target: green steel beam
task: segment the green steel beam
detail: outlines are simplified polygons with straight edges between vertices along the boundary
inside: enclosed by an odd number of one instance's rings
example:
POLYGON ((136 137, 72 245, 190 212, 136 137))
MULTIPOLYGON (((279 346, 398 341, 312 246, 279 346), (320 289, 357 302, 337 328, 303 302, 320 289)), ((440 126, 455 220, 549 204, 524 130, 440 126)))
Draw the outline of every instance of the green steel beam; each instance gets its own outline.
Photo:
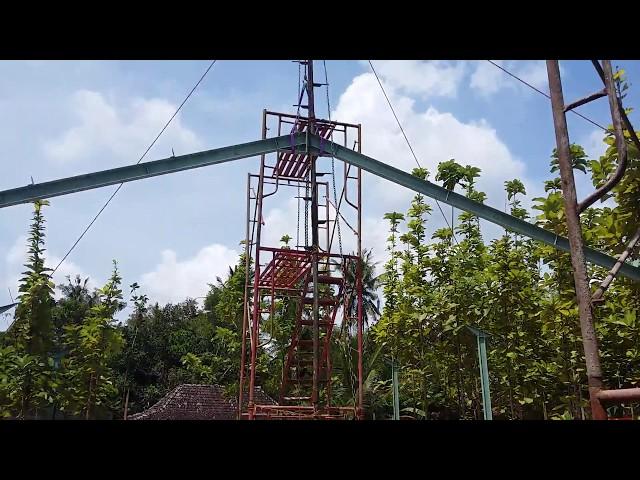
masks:
MULTIPOLYGON (((491 207, 469 199, 463 196, 374 159, 326 140, 321 141, 319 136, 300 133, 292 136, 288 135, 174 157, 72 177, 0 191, 0 208, 82 191, 226 162, 292 148, 303 150, 308 146, 316 153, 325 155, 331 154, 344 161, 371 173, 465 211, 471 212, 481 218, 562 250, 569 251, 568 240, 544 229, 491 207)), ((586 259, 591 263, 610 269, 616 262, 615 258, 590 248, 585 248, 586 259)), ((621 275, 636 281, 640 281, 640 269, 626 262, 619 271, 621 275)))
POLYGON ((486 332, 467 325, 467 329, 476 336, 477 342, 481 387, 483 402, 483 412, 485 420, 492 420, 492 411, 490 389, 490 385, 487 356, 487 348, 486 343, 489 336, 486 332))
MULTIPOLYGON (((490 222, 504 227, 538 241, 548 244, 562 250, 569 252, 569 243, 567 239, 526 221, 519 219, 492 207, 472 200, 428 181, 422 180, 410 174, 384 163, 324 139, 321 141, 319 136, 311 135, 308 143, 316 154, 332 155, 339 159, 380 177, 398 184, 459 209, 469 212, 490 222)), ((610 269, 616 262, 615 258, 585 246, 585 255, 588 262, 610 269)), ((640 269, 626 262, 620 270, 620 274, 635 281, 640 281, 640 269)))
POLYGON ((0 192, 0 208, 34 201, 96 188, 133 181, 170 173, 217 164, 291 148, 304 149, 306 142, 306 134, 297 134, 293 136, 288 135, 226 147, 127 166, 16 188, 0 192))

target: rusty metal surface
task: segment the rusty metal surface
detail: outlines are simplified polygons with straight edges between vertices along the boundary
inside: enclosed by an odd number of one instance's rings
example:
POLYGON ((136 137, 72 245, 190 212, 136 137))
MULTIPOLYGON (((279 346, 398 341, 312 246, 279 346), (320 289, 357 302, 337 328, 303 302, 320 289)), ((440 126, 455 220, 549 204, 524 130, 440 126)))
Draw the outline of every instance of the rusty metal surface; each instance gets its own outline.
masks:
POLYGON ((627 144, 623 131, 623 122, 621 112, 624 111, 618 99, 610 60, 603 60, 602 65, 604 74, 605 88, 608 97, 614 132, 618 154, 618 164, 614 173, 607 180, 604 184, 578 204, 578 215, 587 208, 600 199, 617 185, 623 177, 626 170, 628 153, 627 144))
POLYGON ((597 398, 600 391, 603 387, 602 374, 598 349, 598 343, 594 327, 591 306, 591 296, 583 247, 583 239, 578 209, 574 177, 570 155, 568 131, 564 109, 564 102, 558 60, 547 60, 547 67, 554 125, 561 179, 570 248, 571 259, 574 273, 574 278, 585 358, 591 408, 592 418, 598 420, 603 420, 607 418, 606 412, 597 398))
MULTIPOLYGON (((256 355, 262 347, 258 340, 261 323, 274 316, 274 305, 286 298, 295 309, 294 327, 286 353, 280 390, 280 408, 270 408, 256 405, 256 399, 245 403, 239 418, 254 419, 324 419, 361 418, 362 401, 355 400, 354 406, 342 411, 331 406, 331 340, 338 312, 345 310, 350 301, 362 303, 361 271, 353 263, 349 270, 355 273, 356 293, 347 292, 344 275, 345 267, 361 257, 361 170, 357 168, 358 178, 347 173, 356 169, 344 162, 345 178, 335 178, 333 164, 330 172, 317 171, 316 159, 328 155, 323 146, 333 144, 335 136, 344 136, 344 145, 357 134, 357 146, 360 151, 360 126, 316 118, 314 100, 313 61, 300 61, 305 71, 305 85, 300 91, 298 103, 309 111, 305 116, 263 111, 263 137, 270 131, 279 138, 290 131, 289 137, 295 139, 306 134, 306 147, 286 146, 272 156, 261 156, 260 175, 250 174, 247 189, 247 232, 246 239, 247 265, 254 267, 254 276, 246 282, 245 315, 249 324, 243 343, 250 342, 251 349, 245 348, 243 364, 248 366, 241 373, 242 381, 249 374, 249 390, 256 388, 256 355), (296 198, 311 208, 309 226, 312 238, 307 238, 307 223, 305 219, 305 240, 298 236, 295 247, 278 248, 262 245, 265 221, 262 215, 266 198, 281 192, 280 186, 295 187, 298 191, 296 198), (334 236, 338 223, 347 225, 357 241, 358 247, 356 254, 343 254, 342 239, 339 234, 340 253, 335 253, 334 236), (347 184, 351 182, 350 189, 359 196, 351 201, 347 197, 347 184), (328 174, 336 184, 318 180, 319 176, 328 174), (340 193, 340 200, 330 201, 330 184, 335 198, 340 193), (309 138, 318 139, 318 148, 309 145, 309 138), (357 228, 346 217, 354 218, 357 213, 357 228)), ((359 398, 362 399, 362 319, 362 306, 352 320, 359 326, 358 375, 359 398)))
POLYGON ((629 389, 602 390, 598 393, 597 397, 599 401, 606 404, 619 403, 625 403, 640 402, 640 388, 627 388, 629 389))

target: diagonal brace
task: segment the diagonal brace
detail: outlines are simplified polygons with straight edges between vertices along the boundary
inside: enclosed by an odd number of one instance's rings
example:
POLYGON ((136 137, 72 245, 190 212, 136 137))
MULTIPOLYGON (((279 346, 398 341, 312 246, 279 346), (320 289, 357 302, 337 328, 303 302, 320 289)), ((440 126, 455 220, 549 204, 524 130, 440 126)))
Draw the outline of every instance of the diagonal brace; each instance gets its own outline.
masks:
MULTIPOLYGON (((566 252, 570 251, 568 239, 549 231, 484 204, 475 201, 430 182, 416 177, 394 167, 329 141, 323 140, 324 155, 332 155, 339 159, 380 177, 398 184, 459 209, 469 212, 492 223, 499 225, 538 241, 548 244, 566 252)), ((599 251, 585 247, 585 255, 588 262, 610 269, 617 263, 616 259, 599 251)), ((626 263, 621 266, 619 273, 628 278, 640 282, 640 269, 626 263)), ((314 135, 309 137, 311 146, 319 153, 320 149, 320 138, 314 135)))

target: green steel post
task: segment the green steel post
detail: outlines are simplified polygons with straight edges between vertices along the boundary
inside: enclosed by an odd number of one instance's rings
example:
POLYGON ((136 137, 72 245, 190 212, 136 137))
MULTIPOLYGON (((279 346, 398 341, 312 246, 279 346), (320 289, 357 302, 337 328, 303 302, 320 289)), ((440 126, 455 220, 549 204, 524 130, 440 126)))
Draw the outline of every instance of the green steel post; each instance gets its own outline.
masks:
POLYGON ((482 333, 477 335, 478 349, 478 353, 480 369, 481 388, 482 390, 483 404, 484 420, 492 420, 492 412, 490 392, 488 367, 486 345, 486 335, 482 333))
POLYGON ((399 391, 398 372, 394 361, 392 358, 392 364, 391 362, 392 370, 393 397, 393 420, 400 420, 399 405, 399 391))

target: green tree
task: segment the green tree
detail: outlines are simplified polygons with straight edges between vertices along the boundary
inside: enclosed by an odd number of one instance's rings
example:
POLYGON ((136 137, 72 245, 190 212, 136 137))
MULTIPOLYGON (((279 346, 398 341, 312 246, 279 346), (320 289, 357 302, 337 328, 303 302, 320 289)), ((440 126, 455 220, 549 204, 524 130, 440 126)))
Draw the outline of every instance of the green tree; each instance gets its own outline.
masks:
POLYGON ((115 403, 118 392, 115 386, 114 374, 110 366, 110 358, 119 352, 123 343, 121 334, 114 324, 114 315, 125 306, 120 288, 121 280, 115 260, 113 271, 108 283, 97 291, 99 302, 90 309, 87 315, 80 324, 65 326, 64 344, 68 353, 64 359, 65 395, 63 408, 75 415, 81 415, 86 419, 101 418, 115 408, 115 403))
POLYGON ((28 258, 19 288, 20 295, 13 327, 8 337, 9 346, 3 352, 3 380, 0 384, 0 393, 3 415, 11 415, 21 419, 38 417, 38 412, 52 405, 56 394, 57 384, 52 354, 53 348, 54 331, 51 319, 51 311, 54 305, 53 286, 50 276, 51 269, 46 267, 44 255, 45 249, 45 220, 41 209, 49 203, 45 201, 35 201, 34 212, 28 243, 28 258))

